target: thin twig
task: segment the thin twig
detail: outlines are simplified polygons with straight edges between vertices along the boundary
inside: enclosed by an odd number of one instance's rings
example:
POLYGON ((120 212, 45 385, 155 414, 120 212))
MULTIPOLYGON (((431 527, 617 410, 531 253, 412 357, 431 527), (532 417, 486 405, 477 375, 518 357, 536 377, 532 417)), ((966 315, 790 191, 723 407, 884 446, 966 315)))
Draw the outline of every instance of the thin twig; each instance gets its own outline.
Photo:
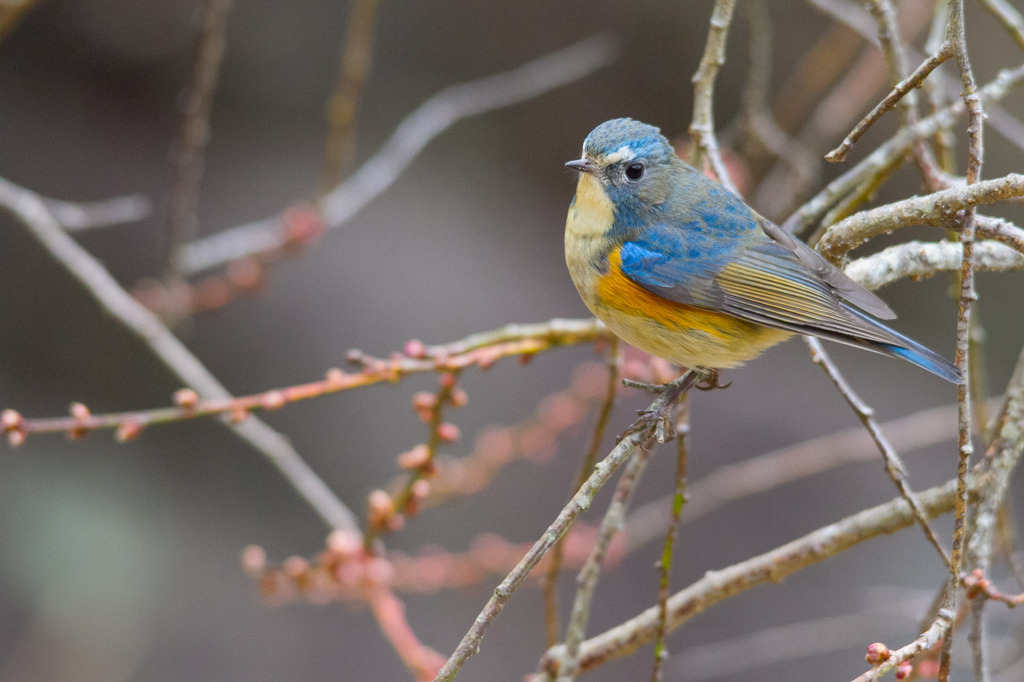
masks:
MULTIPOLYGON (((588 509, 597 493, 607 482, 613 473, 641 449, 650 450, 663 428, 657 423, 641 418, 626 432, 613 450, 594 467, 594 471, 569 502, 548 529, 499 586, 436 678, 435 682, 449 682, 471 656, 477 652, 487 629, 528 574, 544 555, 572 525, 579 514, 588 509)), ((660 414, 692 384, 699 374, 688 370, 671 384, 667 384, 645 413, 649 415, 660 414)))
MULTIPOLYGON (((906 75, 907 63, 906 50, 900 32, 896 9, 891 0, 868 0, 865 4, 875 21, 880 47, 885 58, 890 85, 896 88, 906 75)), ((901 125, 906 126, 915 123, 916 94, 909 90, 898 102, 901 125)))
MULTIPOLYGON (((674 629, 720 601, 767 582, 777 582, 797 571, 835 555, 871 538, 905 529, 915 523, 913 514, 902 498, 864 510, 765 553, 716 571, 709 571, 699 580, 669 598, 669 628, 674 629)), ((630 654, 656 638, 660 609, 655 605, 615 627, 584 642, 580 648, 582 670, 586 671, 609 661, 630 654)), ((928 519, 952 511, 955 503, 956 481, 950 481, 942 485, 920 492, 917 496, 928 519)), ((551 674, 561 656, 561 645, 546 651, 540 666, 551 674)), ((984 479, 971 480, 972 496, 982 494, 986 483, 984 479)))
POLYGON ((361 367, 360 372, 345 372, 337 368, 329 369, 322 380, 267 390, 244 396, 211 397, 194 395, 184 391, 175 394, 176 406, 105 414, 93 414, 80 410, 78 414, 64 417, 24 418, 19 415, 18 440, 30 434, 60 432, 81 435, 99 429, 117 429, 122 440, 132 439, 148 426, 222 414, 240 422, 251 412, 258 410, 276 410, 295 402, 388 382, 393 383, 411 375, 430 372, 454 373, 471 366, 487 368, 503 357, 528 357, 556 347, 608 339, 608 331, 595 319, 573 320, 555 319, 545 323, 506 326, 494 331, 478 333, 459 341, 439 346, 425 346, 416 340, 406 344, 406 354, 395 353, 385 359, 372 357, 356 350, 349 351, 348 359, 361 367))
POLYGON ((205 151, 210 138, 210 115, 226 44, 227 17, 233 0, 206 0, 202 32, 197 50, 192 78, 184 102, 184 119, 179 143, 174 155, 175 173, 167 225, 167 251, 168 277, 172 280, 181 279, 185 273, 179 253, 180 246, 195 238, 198 222, 197 212, 199 191, 203 173, 205 151))
POLYGON ((449 372, 441 375, 438 390, 435 395, 425 394, 430 400, 430 407, 424 407, 428 428, 427 443, 410 451, 411 456, 403 468, 411 469, 404 482, 396 493, 388 496, 390 513, 386 518, 377 518, 384 523, 374 523, 374 516, 370 513, 364 539, 366 549, 373 549, 375 540, 381 532, 394 529, 391 524, 396 518, 395 514, 404 515, 412 515, 418 511, 421 501, 430 490, 423 491, 420 482, 433 475, 435 468, 435 463, 441 443, 447 440, 442 434, 444 410, 454 403, 461 403, 465 401, 454 397, 460 390, 457 385, 458 372, 449 372))
MULTIPOLYGON (((970 456, 974 450, 971 440, 972 429, 970 353, 971 312, 975 301, 973 253, 975 237, 975 208, 971 206, 964 209, 959 236, 963 250, 958 307, 955 364, 962 373, 965 381, 957 387, 958 399, 958 453, 956 505, 950 566, 943 602, 943 610, 955 613, 962 566, 967 507, 967 474, 970 456)), ((981 100, 977 92, 966 46, 962 0, 949 0, 949 26, 947 40, 953 47, 962 85, 962 99, 968 111, 968 159, 966 179, 968 189, 980 182, 983 157, 983 112, 981 100)), ((947 682, 951 665, 952 631, 950 626, 943 640, 938 678, 940 682, 947 682)), ((976 650, 975 657, 982 657, 982 651, 976 650)))
MULTIPOLYGON (((379 151, 322 199, 321 210, 326 229, 336 229, 345 223, 388 188, 409 166, 428 143, 463 119, 522 102, 585 77, 613 60, 618 52, 615 43, 608 36, 598 35, 505 72, 447 88, 427 100, 402 121, 379 151)), ((281 229, 279 215, 228 229, 185 245, 181 251, 182 265, 188 275, 245 257, 282 248, 288 237, 281 229)))
MULTIPOLYGON (((850 277, 867 288, 873 290, 905 278, 915 279, 931 276, 941 272, 954 272, 960 269, 962 262, 962 248, 957 242, 922 242, 912 241, 886 248, 879 252, 851 262, 844 270, 850 277)), ((985 241, 976 243, 974 253, 975 271, 1003 271, 1024 270, 1024 255, 996 242, 985 241)))
POLYGON ((368 591, 367 600, 383 633, 400 657, 403 663, 412 674, 416 682, 429 682, 443 662, 443 657, 436 651, 420 642, 405 616, 405 605, 391 590, 384 586, 378 586, 368 591))
POLYGON ((859 397, 838 370, 822 346, 820 340, 814 337, 804 337, 810 349, 813 362, 820 366, 856 414, 875 443, 883 459, 886 472, 910 507, 918 524, 924 532, 926 537, 941 557, 944 565, 949 566, 949 557, 941 542, 927 521, 907 480, 908 475, 905 466, 895 449, 883 433, 874 415, 874 410, 859 397))
POLYGON ((909 76, 897 84, 890 93, 869 112, 856 126, 840 145, 825 155, 825 159, 831 162, 840 162, 845 160, 848 153, 854 145, 867 130, 888 111, 894 108, 897 103, 906 95, 921 84, 934 69, 952 56, 952 50, 945 42, 938 52, 927 59, 909 76))
POLYGON ((327 107, 328 135, 317 197, 325 196, 341 181, 350 164, 354 154, 356 134, 356 120, 363 89, 369 74, 372 61, 371 57, 374 40, 378 0, 354 0, 349 9, 347 32, 340 58, 335 86, 327 107))
MULTIPOLYGON (((586 480, 597 461, 618 390, 621 362, 618 337, 613 337, 606 352, 606 363, 608 370, 605 392, 591 436, 590 442, 581 465, 573 489, 575 493, 586 480)), ((558 602, 557 595, 557 579, 562 567, 565 539, 563 535, 550 552, 551 560, 542 587, 545 609, 545 621, 547 646, 553 646, 558 642, 559 632, 558 602)))
MULTIPOLYGON (((890 85, 897 88, 907 74, 906 55, 908 51, 902 40, 895 7, 891 0, 871 0, 869 7, 879 26, 879 37, 889 70, 890 85)), ((913 157, 927 188, 933 191, 945 187, 942 173, 931 150, 923 139, 917 139, 913 145, 913 157)), ((917 100, 916 94, 911 90, 898 100, 901 128, 913 127, 918 121, 917 100)), ((921 16, 927 16, 924 11, 921 16)))
POLYGON ((44 199, 50 211, 67 232, 76 232, 140 221, 149 216, 152 210, 151 203, 146 195, 129 195, 91 202, 72 202, 48 198, 44 199))
POLYGON ((674 547, 686 499, 687 457, 687 440, 690 424, 690 415, 687 397, 683 396, 679 403, 676 430, 676 473, 671 512, 663 546, 662 556, 658 563, 659 581, 658 597, 659 617, 654 649, 654 659, 652 667, 651 682, 661 682, 663 665, 668 658, 668 652, 665 641, 668 630, 668 611, 669 587, 674 547))
MULTIPOLYGON (((62 230, 42 198, 30 191, 0 178, 0 204, 12 212, 63 267, 80 282, 103 309, 143 342, 173 373, 207 399, 216 400, 231 400, 229 392, 184 345, 168 329, 163 323, 128 294, 98 261, 62 230)), ((223 422, 241 438, 267 457, 321 518, 333 528, 358 530, 358 526, 354 515, 306 463, 285 437, 260 420, 252 417, 239 424, 223 422)))
MULTIPOLYGON (((692 523, 737 500, 746 499, 843 466, 876 461, 878 448, 860 425, 745 459, 735 464, 718 468, 702 479, 688 483, 685 523, 692 523)), ((955 440, 955 428, 950 426, 956 416, 956 405, 949 405, 920 412, 881 424, 897 451, 908 452, 955 440)), ((673 502, 672 495, 666 495, 635 509, 627 521, 627 551, 632 551, 663 537, 665 516, 670 513, 673 502)))
MULTIPOLYGON (((829 209, 880 168, 885 168, 893 159, 908 153, 916 139, 929 137, 939 130, 955 122, 966 109, 964 101, 955 101, 944 109, 920 121, 917 125, 900 132, 823 189, 813 198, 807 202, 784 222, 783 227, 796 233, 817 222, 829 209)), ((1024 84, 1024 65, 1010 69, 1000 70, 995 79, 979 90, 978 94, 985 103, 999 100, 1012 89, 1024 84)))
POLYGON ((492 596, 437 676, 434 682, 449 682, 472 655, 476 653, 488 628, 529 573, 545 554, 571 526, 577 517, 589 508, 595 496, 619 467, 635 455, 641 447, 650 447, 654 438, 649 431, 630 434, 619 443, 595 468, 592 474, 564 508, 542 536, 495 590, 492 596))
POLYGON ((1024 229, 1023 229, 1004 219, 987 216, 976 215, 977 231, 978 238, 991 239, 1006 245, 1019 253, 1024 254, 1024 229))
POLYGON ((979 0, 979 4, 989 11, 1003 27, 1021 50, 1024 51, 1024 16, 1005 0, 979 0))
POLYGON ((654 443, 649 441, 636 451, 625 467, 604 516, 596 539, 589 555, 577 578, 577 588, 565 638, 564 657, 559 667, 558 682, 572 682, 579 674, 578 649, 585 636, 590 610, 601 569, 612 541, 622 528, 626 511, 649 459, 649 447, 654 447, 654 443))
POLYGON ((818 227, 806 240, 809 245, 816 246, 821 240, 829 227, 854 215, 875 195, 877 191, 904 163, 906 155, 891 159, 889 163, 879 167, 859 185, 850 189, 846 196, 841 198, 821 219, 818 227))
POLYGON ((677 674, 676 678, 692 682, 738 679, 742 676, 749 679, 757 679, 756 671, 771 665, 830 654, 844 654, 850 651, 851 642, 878 639, 880 629, 894 632, 913 621, 910 615, 922 607, 922 597, 905 597, 901 591, 900 598, 882 600, 876 605, 854 612, 765 627, 758 627, 755 631, 728 639, 695 645, 675 656, 671 670, 677 674))
POLYGON ((890 651, 885 660, 868 671, 856 678, 853 682, 875 682, 895 668, 901 663, 912 659, 920 653, 934 646, 945 638, 948 639, 953 625, 954 617, 953 612, 942 609, 927 630, 912 642, 894 651, 890 651))
MULTIPOLYGON (((1024 422, 1024 350, 1023 348, 1006 389, 1006 399, 994 426, 993 431, 996 435, 980 464, 981 470, 994 471, 995 480, 989 493, 983 497, 977 506, 972 519, 973 530, 965 552, 965 561, 974 573, 985 576, 989 573, 999 511, 1004 501, 1011 472, 1016 468, 1024 446, 1024 438, 1020 433, 1020 427, 1024 422)), ((975 678, 980 682, 989 680, 986 629, 983 609, 986 600, 975 598, 971 605, 971 647, 974 654, 975 678)))
MULTIPOLYGON (((933 8, 931 26, 924 47, 925 54, 937 54, 943 46, 947 46, 948 5, 943 2, 936 2, 933 8)), ((936 131, 931 137, 931 142, 937 156, 937 162, 944 173, 953 173, 956 167, 955 150, 956 138, 950 126, 945 126, 936 131)), ((949 90, 941 79, 926 79, 922 84, 922 88, 925 92, 929 103, 929 116, 946 107, 951 99, 949 90)))
POLYGON ((818 9, 869 40, 874 44, 878 44, 878 39, 875 33, 875 26, 866 10, 861 7, 856 3, 839 0, 807 0, 808 4, 818 9))
POLYGON ((727 171, 721 157, 714 131, 713 105, 715 80, 720 68, 725 62, 725 46, 736 0, 716 0, 712 12, 705 49, 697 70, 692 79, 694 90, 694 108, 689 131, 691 143, 689 162, 698 169, 704 169, 705 156, 720 183, 735 194, 739 193, 727 171))
POLYGON ((768 95, 771 76, 772 52, 772 26, 766 3, 762 0, 746 3, 746 16, 750 29, 748 78, 743 91, 743 111, 742 115, 744 130, 750 140, 754 141, 775 158, 788 165, 794 177, 795 191, 800 193, 800 188, 810 186, 821 176, 817 156, 800 141, 790 136, 777 122, 768 104, 768 95))
POLYGON ((859 246, 869 239, 894 230, 915 225, 928 225, 948 227, 951 219, 958 212, 1024 195, 1024 174, 1010 174, 1001 178, 958 186, 919 197, 914 197, 860 212, 829 227, 816 247, 820 252, 834 262, 838 261, 849 251, 859 246))

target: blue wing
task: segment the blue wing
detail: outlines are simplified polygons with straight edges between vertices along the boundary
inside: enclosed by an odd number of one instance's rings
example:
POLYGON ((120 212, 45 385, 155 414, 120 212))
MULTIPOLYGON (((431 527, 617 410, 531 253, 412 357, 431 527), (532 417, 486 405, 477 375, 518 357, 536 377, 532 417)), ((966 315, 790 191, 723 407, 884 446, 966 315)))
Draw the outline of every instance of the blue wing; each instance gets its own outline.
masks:
POLYGON ((852 280, 803 243, 760 216, 720 185, 696 174, 681 185, 686 196, 672 196, 654 224, 632 227, 620 250, 622 274, 653 293, 684 304, 725 313, 767 326, 861 345, 873 342, 899 344, 898 335, 871 319, 850 309, 845 301, 879 317, 891 318, 895 316, 884 302, 852 280))

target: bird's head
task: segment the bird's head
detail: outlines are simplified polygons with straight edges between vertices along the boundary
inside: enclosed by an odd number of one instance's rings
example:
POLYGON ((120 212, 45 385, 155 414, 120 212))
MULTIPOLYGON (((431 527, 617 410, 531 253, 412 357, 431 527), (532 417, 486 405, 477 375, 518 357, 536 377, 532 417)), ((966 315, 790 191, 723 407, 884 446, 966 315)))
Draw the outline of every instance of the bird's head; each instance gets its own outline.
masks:
POLYGON ((661 204, 669 195, 674 165, 679 162, 674 149, 657 128, 629 118, 608 120, 593 130, 584 141, 582 158, 568 162, 566 166, 580 172, 579 191, 601 191, 615 208, 620 218, 644 214, 661 204))

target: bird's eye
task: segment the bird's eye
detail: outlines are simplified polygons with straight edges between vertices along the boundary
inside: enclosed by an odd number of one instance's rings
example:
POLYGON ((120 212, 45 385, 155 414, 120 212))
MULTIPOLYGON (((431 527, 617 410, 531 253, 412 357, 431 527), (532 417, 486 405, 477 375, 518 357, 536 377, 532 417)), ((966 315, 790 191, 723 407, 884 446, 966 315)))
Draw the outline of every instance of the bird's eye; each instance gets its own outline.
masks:
POLYGON ((643 175, 646 167, 641 163, 631 163, 625 170, 626 176, 631 180, 639 180, 643 175))

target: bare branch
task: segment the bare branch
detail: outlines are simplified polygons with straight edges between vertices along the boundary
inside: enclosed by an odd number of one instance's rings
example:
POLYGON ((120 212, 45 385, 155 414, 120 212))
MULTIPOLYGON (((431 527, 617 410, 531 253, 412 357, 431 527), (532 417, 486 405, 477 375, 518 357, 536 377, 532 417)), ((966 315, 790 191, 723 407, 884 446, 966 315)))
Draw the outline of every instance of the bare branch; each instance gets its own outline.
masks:
POLYGON ((1024 51, 1024 16, 1005 0, 979 0, 979 3, 995 17, 1022 51, 1024 51))
POLYGON ((648 447, 654 447, 653 443, 649 442, 637 450, 625 467, 602 521, 597 537, 591 548, 589 555, 577 578, 577 588, 565 638, 564 659, 560 662, 558 682, 571 682, 579 675, 579 647, 585 636, 591 607, 601 568, 612 541, 622 528, 626 511, 647 464, 650 453, 648 447))
POLYGON ((349 351, 347 360, 362 367, 360 372, 350 373, 337 368, 329 369, 321 381, 270 389, 244 396, 220 398, 204 398, 185 390, 175 393, 175 406, 115 413, 93 414, 85 412, 65 417, 19 419, 18 440, 32 433, 64 432, 81 434, 100 429, 118 429, 133 438, 144 428, 152 425, 219 415, 240 422, 255 410, 277 410, 291 403, 386 382, 396 382, 409 375, 431 372, 456 373, 469 366, 488 367, 503 357, 528 357, 556 347, 590 342, 607 338, 608 333, 598 320, 556 320, 529 325, 509 325, 491 332, 483 332, 449 344, 429 347, 414 339, 407 343, 403 353, 394 353, 386 359, 372 357, 357 350, 349 351))
POLYGON ((711 16, 705 50, 697 71, 692 78, 694 89, 694 108, 689 131, 692 143, 689 161, 694 167, 703 170, 706 156, 719 182, 735 194, 740 195, 722 161, 714 131, 713 105, 715 80, 721 66, 725 63, 725 46, 736 0, 716 0, 711 16))
POLYGON ((936 534, 928 523, 908 482, 905 466, 895 449, 885 436, 874 416, 874 410, 859 397, 838 370, 822 346, 820 340, 814 337, 804 337, 811 351, 812 360, 822 368, 860 420, 876 445, 883 459, 887 473, 896 486, 901 496, 910 507, 918 524, 924 532, 927 540, 936 550, 945 565, 949 565, 949 557, 936 534))
MULTIPOLYGON (((957 242, 926 242, 912 241, 886 248, 878 253, 851 262, 844 270, 850 277, 867 288, 875 290, 900 279, 926 277, 942 272, 952 272, 960 270, 962 259, 962 248, 957 242)), ((1024 270, 1024 255, 996 242, 978 242, 974 250, 975 271, 999 271, 1024 270)))
POLYGON ((204 22, 196 55, 193 74, 184 103, 184 117, 179 145, 175 152, 175 174, 167 226, 168 273, 171 279, 180 279, 183 275, 183 265, 179 261, 179 247, 196 236, 198 199, 204 167, 204 156, 210 137, 210 116, 222 61, 226 46, 227 19, 233 0, 206 0, 204 22))
POLYGON ((350 4, 347 32, 340 58, 335 86, 327 106, 328 137, 318 193, 319 197, 325 195, 339 183, 350 165, 355 147, 356 119, 363 88, 370 72, 375 27, 379 0, 358 0, 350 4))
MULTIPOLYGON (((337 229, 388 188, 406 169, 428 143, 462 119, 525 101, 589 75, 615 58, 617 50, 612 40, 605 35, 598 35, 508 71, 447 88, 430 98, 403 120, 382 148, 342 183, 325 196, 321 204, 323 219, 328 229, 337 229)), ((229 229, 185 245, 182 250, 181 261, 186 274, 193 274, 244 257, 281 248, 287 240, 287 235, 280 228, 278 215, 229 229)))
POLYGON ((149 216, 152 209, 150 199, 142 195, 127 195, 94 202, 72 202, 48 198, 44 198, 47 208, 67 232, 75 232, 139 221, 149 216))
MULTIPOLYGON (((580 488, 589 476, 598 458, 618 391, 622 359, 618 337, 613 337, 606 352, 606 364, 608 369, 604 395, 591 436, 590 443, 586 451, 573 488, 574 492, 580 488)), ((547 646, 553 646, 558 642, 559 634, 557 579, 562 567, 562 561, 565 545, 564 535, 551 551, 551 559, 543 585, 547 646)))
POLYGON ((934 69, 952 56, 952 49, 944 43, 939 52, 926 59, 911 75, 897 84, 890 93, 863 118, 840 145, 825 155, 825 159, 831 162, 840 162, 845 160, 848 153, 853 146, 868 129, 888 111, 894 108, 899 101, 915 88, 919 87, 924 80, 934 69))
POLYGON ((674 657, 672 669, 689 682, 722 679, 734 679, 742 673, 749 673, 768 665, 835 652, 840 653, 848 652, 855 641, 871 641, 876 638, 881 627, 895 628, 907 626, 911 621, 910 614, 921 609, 923 605, 920 596, 895 600, 887 599, 879 604, 856 612, 761 628, 754 632, 726 640, 700 644, 683 651, 674 657))
POLYGON ((654 660, 652 668, 651 682, 659 682, 662 678, 662 667, 668 656, 665 638, 668 632, 668 615, 669 581, 671 573, 673 552, 684 506, 686 502, 687 466, 687 441, 690 425, 690 416, 688 399, 685 395, 679 402, 676 429, 676 468, 675 485, 672 495, 671 512, 667 526, 661 557, 658 563, 659 578, 658 601, 659 616, 654 651, 654 660))
MULTIPOLYGON (((974 256, 976 220, 976 211, 974 205, 964 209, 960 225, 960 241, 963 252, 960 273, 960 289, 958 305, 955 363, 964 378, 963 383, 957 386, 958 402, 958 449, 957 490, 950 567, 940 613, 956 611, 966 532, 966 520, 968 491, 967 476, 970 456, 973 452, 971 394, 971 351, 970 338, 972 310, 977 297, 974 286, 974 256)), ((961 96, 968 112, 968 160, 966 177, 967 189, 980 183, 983 157, 983 112, 981 100, 977 92, 966 45, 963 10, 963 0, 948 0, 949 18, 947 41, 952 45, 960 75, 962 91, 961 96)), ((943 640, 938 678, 940 682, 947 682, 951 664, 952 632, 951 623, 943 640)), ((981 666, 982 651, 975 651, 976 668, 981 666)))
MULTIPOLYGON (((788 231, 799 232, 818 221, 828 210, 875 173, 891 164, 893 160, 903 156, 910 150, 915 140, 928 137, 956 121, 967 109, 963 101, 956 101, 946 108, 922 120, 917 124, 897 134, 827 186, 785 221, 784 226, 788 231)), ((1010 69, 1005 69, 999 72, 994 80, 980 89, 978 94, 985 103, 999 100, 1012 89, 1024 83, 1024 65, 1010 69)))
POLYGON ((1024 195, 1024 175, 1011 174, 1001 178, 954 187, 919 197, 914 197, 869 210, 862 211, 829 227, 817 247, 820 252, 834 262, 841 260, 847 252, 859 246, 869 239, 897 229, 914 225, 928 225, 949 227, 951 219, 959 211, 1010 199, 1024 195))
POLYGON ((532 569, 544 555, 565 533, 580 514, 588 509, 594 497, 619 467, 635 455, 641 447, 649 447, 653 442, 653 437, 648 433, 635 432, 624 439, 597 465, 590 477, 562 510, 544 534, 495 590, 493 595, 435 679, 435 682, 449 682, 470 657, 477 652, 485 632, 532 569))
POLYGON ((953 613, 943 609, 928 629, 911 643, 897 650, 888 652, 886 659, 867 672, 856 678, 853 682, 875 682, 903 662, 911 660, 920 653, 932 647, 945 638, 950 639, 947 635, 951 632, 953 621, 953 613))
MULTIPOLYGON (((884 504, 870 508, 812 532, 777 548, 720 570, 707 572, 704 577, 669 598, 670 628, 674 629, 718 602, 766 582, 776 582, 801 569, 835 555, 871 538, 896 532, 914 524, 914 515, 901 497, 884 504)), ((610 630, 584 641, 581 647, 581 664, 584 671, 629 654, 652 641, 656 635, 659 608, 655 605, 610 630)), ((918 498, 927 517, 931 519, 954 509, 957 482, 950 481, 945 484, 920 492, 918 498)), ((554 665, 561 658, 561 645, 547 651, 541 661, 542 667, 550 673, 555 672, 554 665)), ((972 480, 970 489, 975 496, 984 492, 985 480, 972 480)))
MULTIPOLYGON (((230 394, 193 354, 171 333, 163 323, 128 294, 100 263, 63 231, 41 197, 0 178, 0 204, 12 212, 63 267, 80 282, 105 311, 136 336, 178 377, 206 398, 216 400, 230 400, 230 394)), ((309 467, 284 436, 256 418, 251 418, 240 424, 224 423, 240 437, 266 456, 323 520, 334 528, 357 529, 355 516, 309 467)))
MULTIPOLYGON (((664 426, 658 422, 640 419, 631 426, 615 448, 596 466, 588 479, 580 488, 543 535, 499 586, 436 678, 434 682, 449 682, 471 656, 477 652, 485 632, 515 591, 548 550, 563 536, 581 513, 589 508, 595 496, 620 466, 643 450, 648 451, 663 436, 664 426)), ((663 389, 644 414, 661 414, 701 376, 695 371, 686 371, 675 381, 660 387, 663 389)))

